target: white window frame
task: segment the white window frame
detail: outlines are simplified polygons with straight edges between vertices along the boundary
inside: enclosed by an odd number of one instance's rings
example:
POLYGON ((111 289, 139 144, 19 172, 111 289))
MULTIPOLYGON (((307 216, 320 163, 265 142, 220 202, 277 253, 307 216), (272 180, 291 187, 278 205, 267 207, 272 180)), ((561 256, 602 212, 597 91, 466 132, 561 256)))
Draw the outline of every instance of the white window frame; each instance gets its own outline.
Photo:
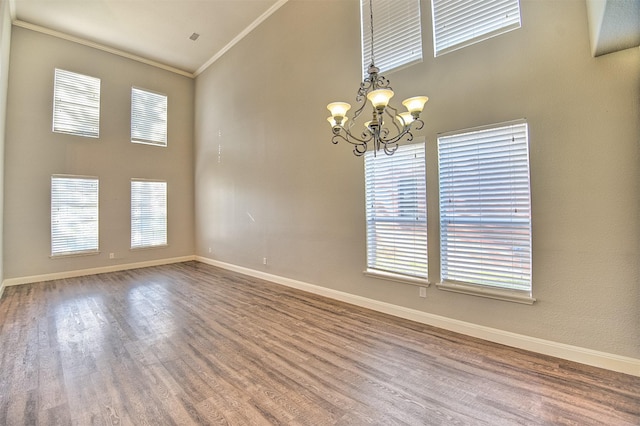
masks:
MULTIPOLYGON (((422 42, 422 34, 420 6, 420 0, 373 0, 374 51, 375 63, 382 73, 392 71, 423 61, 422 42)), ((371 63, 371 40, 369 0, 361 0, 361 35, 363 78, 368 76, 368 69, 371 63)))
POLYGON ((167 146, 168 99, 167 95, 133 86, 131 90, 131 142, 165 147, 167 146))
POLYGON ((98 177, 69 175, 51 175, 51 257, 73 256, 99 253, 99 181, 98 177))
POLYGON ((441 289, 530 304, 536 300, 532 298, 531 217, 528 126, 525 119, 515 121, 442 134, 438 135, 441 283, 436 286, 441 289))
POLYGON ((56 68, 54 74, 53 119, 52 132, 94 138, 99 138, 100 120, 100 88, 101 80, 98 78, 56 68))
POLYGON ((514 30, 521 27, 521 14, 519 0, 432 0, 432 10, 434 53, 436 57, 514 30))
POLYGON ((399 146, 398 150, 391 156, 370 151, 365 153, 365 185, 367 240, 367 275, 426 286, 428 281, 426 186, 425 143, 421 142, 399 146), (406 191, 402 194, 400 188, 403 184, 407 184, 406 191))
POLYGON ((163 180, 144 179, 134 178, 131 181, 131 249, 141 249, 167 246, 168 231, 167 225, 168 195, 167 197, 168 187, 167 182, 163 180))

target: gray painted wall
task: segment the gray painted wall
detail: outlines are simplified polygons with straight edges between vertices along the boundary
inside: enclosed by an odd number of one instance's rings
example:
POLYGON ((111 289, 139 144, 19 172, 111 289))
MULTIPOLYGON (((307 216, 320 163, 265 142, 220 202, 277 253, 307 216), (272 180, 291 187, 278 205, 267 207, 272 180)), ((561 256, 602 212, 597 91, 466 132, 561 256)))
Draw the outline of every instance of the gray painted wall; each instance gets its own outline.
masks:
POLYGON ((193 123, 194 83, 191 79, 78 44, 14 26, 12 37, 5 158, 4 259, 4 279, 94 268, 192 255, 194 250, 193 175, 193 123), (50 259, 50 178, 51 174, 70 174, 98 176, 100 180, 100 255, 50 259), (54 72, 55 67, 101 78, 101 122, 99 139, 85 138, 51 132, 54 72), (130 178, 164 179, 168 181, 168 247, 130 251, 130 178), (132 85, 168 95, 168 148, 130 143, 130 93, 132 85), (109 259, 109 253, 114 253, 116 259, 109 259))
POLYGON ((551 1, 521 0, 523 28, 438 58, 433 58, 430 8, 422 2, 424 62, 388 75, 399 100, 415 94, 426 94, 431 98, 424 112, 427 161, 430 281, 439 280, 437 133, 523 118, 528 120, 530 130, 533 227, 533 293, 538 302, 530 306, 446 292, 430 286, 426 299, 419 298, 416 287, 364 276, 365 256, 363 159, 353 157, 347 145, 332 146, 325 105, 331 101, 344 100, 352 103, 361 77, 358 1, 290 1, 196 79, 195 172, 196 255, 451 318, 520 334, 636 358, 640 357, 640 303, 639 278, 640 230, 640 49, 631 49, 597 58, 591 57, 584 0, 551 1))

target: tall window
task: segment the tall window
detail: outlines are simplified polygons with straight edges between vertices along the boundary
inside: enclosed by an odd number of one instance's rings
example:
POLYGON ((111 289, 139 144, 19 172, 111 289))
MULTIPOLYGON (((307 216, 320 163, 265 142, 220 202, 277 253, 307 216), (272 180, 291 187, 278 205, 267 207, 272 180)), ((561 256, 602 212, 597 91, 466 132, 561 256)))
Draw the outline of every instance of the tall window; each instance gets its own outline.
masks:
POLYGON ((435 57, 440 55, 521 27, 519 0, 432 0, 435 57))
POLYGON ((375 155, 371 150, 365 154, 366 213, 367 229, 367 265, 370 272, 380 271, 417 278, 427 279, 427 232, 426 209, 425 152, 424 143, 400 146, 393 156, 375 155))
POLYGON ((131 248, 141 248, 167 245, 167 183, 164 181, 157 181, 138 179, 131 179, 131 248))
POLYGON ((63 133, 81 136, 99 138, 100 102, 100 79, 55 68, 53 111, 53 132, 63 133))
MULTIPOLYGON (((374 53, 376 65, 383 73, 422 60, 422 44, 420 6, 420 0, 373 0, 374 53)), ((361 16, 363 76, 368 76, 367 70, 371 62, 371 25, 369 0, 361 0, 361 16)))
POLYGON ((51 256, 92 253, 98 253, 98 195, 99 183, 97 178, 60 175, 52 175, 51 180, 51 256))
POLYGON ((438 140, 440 190, 441 280, 531 292, 531 229, 529 156, 527 122, 520 121, 508 124, 440 136, 438 140))
POLYGON ((131 141, 135 143, 141 143, 162 146, 167 146, 167 96, 165 95, 133 87, 131 93, 131 141))

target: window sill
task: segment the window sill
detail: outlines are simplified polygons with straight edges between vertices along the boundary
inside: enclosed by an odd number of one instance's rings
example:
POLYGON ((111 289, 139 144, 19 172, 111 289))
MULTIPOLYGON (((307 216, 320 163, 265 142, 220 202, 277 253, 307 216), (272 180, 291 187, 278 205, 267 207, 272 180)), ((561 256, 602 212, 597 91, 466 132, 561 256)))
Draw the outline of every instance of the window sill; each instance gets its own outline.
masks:
POLYGON ((50 259, 58 259, 76 257, 82 257, 86 256, 99 255, 101 251, 94 250, 91 250, 87 251, 83 251, 66 253, 54 254, 49 255, 50 259))
POLYGON ((159 245, 142 246, 130 247, 130 251, 138 251, 155 249, 162 248, 166 248, 170 245, 166 244, 157 244, 159 245))
POLYGON ((374 278, 381 279, 403 283, 418 286, 427 287, 431 284, 425 279, 419 278, 383 271, 372 269, 368 269, 362 272, 365 275, 374 278))
POLYGON ((531 305, 537 300, 532 297, 530 292, 523 291, 484 287, 477 285, 462 283, 446 282, 436 283, 437 288, 442 290, 488 298, 523 304, 531 305))

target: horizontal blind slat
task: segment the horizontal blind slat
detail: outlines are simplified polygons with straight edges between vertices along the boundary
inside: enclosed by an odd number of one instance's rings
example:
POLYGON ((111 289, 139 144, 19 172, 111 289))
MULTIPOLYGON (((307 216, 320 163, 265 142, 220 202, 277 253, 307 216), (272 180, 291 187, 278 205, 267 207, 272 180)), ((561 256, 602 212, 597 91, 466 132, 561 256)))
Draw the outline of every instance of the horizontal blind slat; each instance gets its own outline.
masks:
POLYGON ((167 183, 163 181, 150 181, 131 179, 131 248, 138 248, 158 246, 167 244, 167 183))
POLYGON ((98 251, 98 178, 90 178, 51 176, 51 255, 64 255, 98 251))
POLYGON ((440 179, 441 261, 442 280, 492 286, 510 289, 531 290, 531 243, 530 194, 527 127, 525 122, 497 128, 463 132, 459 134, 438 137, 439 175, 440 179))
POLYGON ((512 30, 521 26, 519 0, 495 0, 491 1, 483 0, 433 0, 432 4, 435 52, 436 56, 447 52, 494 36, 512 30))
POLYGON ((427 239, 425 162, 424 143, 409 145, 403 145, 391 156, 375 156, 372 151, 365 154, 365 185, 367 229, 367 264, 368 268, 419 278, 427 278, 427 239))
POLYGON ((99 137, 100 103, 100 79, 55 68, 54 77, 53 127, 54 132, 95 138, 99 137))

